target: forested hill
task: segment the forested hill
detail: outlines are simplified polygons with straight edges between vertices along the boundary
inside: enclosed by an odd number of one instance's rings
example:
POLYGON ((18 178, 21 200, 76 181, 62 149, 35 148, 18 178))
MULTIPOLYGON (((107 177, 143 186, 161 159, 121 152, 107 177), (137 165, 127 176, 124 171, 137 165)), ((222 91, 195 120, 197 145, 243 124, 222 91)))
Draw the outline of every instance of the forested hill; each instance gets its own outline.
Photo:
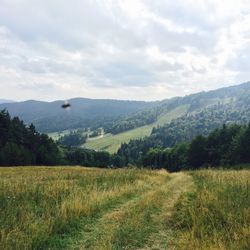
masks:
POLYGON ((39 131, 44 132, 62 131, 66 129, 83 128, 91 127, 95 129, 102 126, 102 124, 110 122, 114 120, 148 108, 153 106, 156 102, 132 101, 112 100, 79 98, 75 98, 68 101, 73 107, 69 110, 63 110, 61 107, 64 101, 45 102, 32 100, 21 102, 0 104, 0 110, 7 109, 11 116, 17 116, 28 124, 33 123, 39 131))
MULTIPOLYGON (((112 165, 113 159, 107 152, 98 152, 85 149, 72 148, 68 147, 59 147, 48 135, 37 132, 33 124, 29 125, 25 125, 23 121, 16 117, 11 118, 8 112, 4 110, 0 110, 0 166, 22 166, 29 165, 27 166, 36 165, 79 165, 97 167, 105 167, 112 165)), ((114 156, 114 163, 116 158, 114 156)))
POLYGON ((225 104, 225 109, 228 109, 227 105, 239 106, 241 109, 241 105, 245 105, 249 99, 250 93, 250 81, 239 85, 228 87, 206 92, 202 92, 190 95, 183 97, 177 97, 169 99, 164 100, 156 103, 151 107, 128 116, 126 116, 110 123, 103 123, 103 127, 106 132, 110 133, 115 134, 149 124, 157 123, 158 119, 166 114, 170 111, 183 105, 189 106, 187 112, 189 114, 203 110, 209 107, 217 108, 216 105, 220 105, 220 109, 223 109, 225 104))
MULTIPOLYGON (((51 139, 47 135, 38 133, 33 125, 25 126, 23 122, 17 117, 11 118, 7 111, 0 111, 0 166, 42 165, 76 165, 104 167, 123 167, 132 162, 125 154, 117 154, 111 155, 106 152, 100 152, 74 147, 60 147, 51 139)), ((220 129, 216 129, 206 137, 199 135, 189 142, 178 144, 171 148, 150 148, 147 152, 140 154, 135 163, 139 166, 154 168, 164 168, 170 171, 177 171, 185 169, 194 169, 209 165, 215 167, 223 165, 230 165, 246 163, 250 163, 250 126, 233 124, 229 126, 225 125, 220 129)))
POLYGON ((140 139, 132 140, 128 143, 122 145, 118 152, 119 155, 123 157, 129 162, 138 164, 141 160, 141 156, 147 153, 152 148, 168 148, 173 147, 178 143, 192 140, 196 135, 203 135, 207 136, 210 132, 217 128, 219 128, 224 124, 247 124, 250 120, 250 83, 246 83, 238 86, 200 94, 189 96, 178 100, 181 103, 189 102, 190 108, 186 114, 178 118, 163 126, 154 128, 150 136, 140 139), (209 100, 211 104, 209 105, 205 105, 209 100), (213 105, 211 100, 215 100, 213 105))
MULTIPOLYGON (((244 115, 250 101, 250 81, 239 85, 223 88, 216 90, 194 94, 183 97, 177 97, 161 101, 151 102, 96 99, 76 98, 69 100, 72 106, 71 110, 63 110, 61 106, 65 101, 44 102, 31 100, 22 102, 0 104, 0 110, 7 109, 11 116, 18 116, 27 124, 34 123, 37 129, 41 132, 51 132, 62 131, 67 129, 86 128, 96 129, 102 127, 106 133, 116 134, 146 125, 151 124, 160 124, 156 122, 167 114, 172 110, 184 105, 187 107, 186 117, 193 116, 196 118, 197 112, 199 117, 204 114, 208 119, 215 120, 210 114, 205 114, 206 112, 210 113, 209 109, 216 110, 220 113, 219 122, 216 126, 231 119, 234 112, 240 110, 241 115, 244 115)), ((189 118, 183 117, 179 118, 188 122, 189 118)))

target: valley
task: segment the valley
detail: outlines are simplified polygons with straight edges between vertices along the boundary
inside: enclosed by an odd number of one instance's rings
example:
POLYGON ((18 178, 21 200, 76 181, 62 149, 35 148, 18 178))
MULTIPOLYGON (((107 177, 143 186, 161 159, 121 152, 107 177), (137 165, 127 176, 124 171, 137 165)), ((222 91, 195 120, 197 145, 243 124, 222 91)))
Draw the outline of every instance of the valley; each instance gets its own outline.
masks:
POLYGON ((69 100, 72 105, 71 110, 65 111, 60 109, 60 105, 62 101, 48 102, 31 101, 0 104, 0 109, 6 108, 11 115, 17 115, 27 123, 33 123, 39 131, 46 132, 52 139, 57 140, 61 137, 77 130, 82 131, 82 136, 87 136, 86 142, 82 145, 77 145, 85 148, 100 151, 106 151, 110 153, 116 153, 123 143, 129 144, 130 140, 143 139, 150 140, 155 138, 159 139, 165 147, 172 146, 165 137, 174 130, 177 138, 176 142, 188 140, 199 134, 206 135, 214 129, 219 128, 224 124, 235 124, 233 123, 246 124, 248 121, 250 112, 249 108, 250 104, 250 84, 247 82, 242 84, 206 92, 202 92, 182 97, 177 97, 154 102, 121 101, 117 100, 95 100, 83 98, 76 98, 69 100), (152 128, 156 128, 153 134, 152 133, 152 128), (94 133, 98 136, 89 136, 94 133), (101 135, 97 131, 101 129, 101 135))
POLYGON ((196 1, 90 0, 56 1, 0 0, 0 214, 0 250, 234 250, 250 250, 250 70, 250 1, 196 1))

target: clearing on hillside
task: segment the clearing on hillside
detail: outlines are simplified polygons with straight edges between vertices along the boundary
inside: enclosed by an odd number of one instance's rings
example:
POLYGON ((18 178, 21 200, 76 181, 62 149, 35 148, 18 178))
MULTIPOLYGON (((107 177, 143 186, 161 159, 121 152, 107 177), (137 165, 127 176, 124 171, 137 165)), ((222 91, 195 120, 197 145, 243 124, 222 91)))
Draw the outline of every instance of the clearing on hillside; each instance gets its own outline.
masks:
POLYGON ((102 137, 92 138, 83 145, 83 147, 96 150, 102 150, 106 151, 110 153, 116 153, 122 143, 128 143, 130 140, 135 139, 142 138, 151 134, 153 127, 161 126, 165 124, 170 122, 170 121, 183 115, 188 111, 189 105, 182 105, 170 111, 159 116, 157 121, 153 124, 147 125, 140 127, 127 131, 114 135, 110 134, 106 134, 102 137))

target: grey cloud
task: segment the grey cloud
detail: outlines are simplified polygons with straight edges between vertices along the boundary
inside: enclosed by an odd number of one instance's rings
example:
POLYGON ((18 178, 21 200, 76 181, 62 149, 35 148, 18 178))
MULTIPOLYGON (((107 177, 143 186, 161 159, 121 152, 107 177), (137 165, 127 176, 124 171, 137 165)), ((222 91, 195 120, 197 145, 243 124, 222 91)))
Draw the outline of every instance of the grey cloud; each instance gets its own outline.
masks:
POLYGON ((32 73, 42 74, 51 73, 62 73, 79 74, 79 73, 74 65, 69 65, 65 63, 59 61, 53 60, 51 60, 47 58, 48 59, 40 59, 30 60, 28 59, 21 63, 20 64, 19 66, 22 70, 31 72, 32 73))
MULTIPOLYGON (((215 13, 215 4, 207 0, 202 6, 180 1, 146 0, 140 2, 151 15, 130 15, 129 11, 134 11, 134 5, 130 6, 131 10, 124 10, 122 6, 123 1, 75 0, 69 1, 38 1, 30 0, 14 1, 0 0, 0 74, 0 79, 9 79, 24 91, 29 90, 29 94, 40 89, 44 93, 51 88, 67 95, 66 91, 75 90, 71 93, 78 93, 76 89, 80 89, 82 85, 89 89, 89 94, 106 89, 120 88, 122 94, 134 86, 140 89, 153 88, 164 82, 163 88, 177 94, 185 89, 179 87, 182 83, 186 83, 185 87, 192 85, 194 91, 200 83, 201 77, 208 79, 216 79, 223 71, 227 70, 229 79, 234 72, 246 78, 245 72, 249 69, 249 59, 243 55, 249 54, 249 43, 245 49, 239 48, 235 53, 234 60, 228 56, 231 52, 225 49, 225 64, 221 65, 219 58, 221 51, 227 46, 230 41, 220 39, 222 35, 222 27, 227 34, 228 26, 238 18, 234 15, 222 16, 219 20, 215 13), (72 85, 66 90, 61 87, 58 82, 72 85), (146 52, 153 50, 159 51, 154 55, 146 52), (162 23, 162 21, 170 22, 170 28, 162 23)), ((248 39, 250 29, 234 39, 248 39)), ((242 15, 248 15, 247 7, 243 10, 242 15)), ((161 99, 155 94, 154 99, 161 99)), ((8 88, 2 84, 1 89, 8 88)), ((214 80, 214 87, 218 82, 214 80)))
POLYGON ((172 71, 176 72, 177 71, 182 70, 184 69, 184 65, 179 63, 174 63, 172 64, 168 62, 164 62, 164 61, 157 64, 151 66, 155 68, 154 69, 160 72, 167 72, 172 71))
POLYGON ((193 1, 187 1, 177 0, 173 1, 169 0, 165 1, 159 0, 150 1, 152 0, 146 0, 147 8, 164 19, 165 18, 170 20, 184 28, 193 28, 205 32, 210 33, 210 34, 217 30, 224 25, 227 25, 229 21, 235 18, 231 16, 220 20, 220 22, 215 18, 216 6, 212 1, 206 1, 206 5, 202 0, 201 2, 193 1))
MULTIPOLYGON (((226 66, 230 69, 234 71, 246 73, 248 73, 250 68, 250 62, 249 58, 250 50, 250 43, 248 44, 249 46, 247 47, 245 47, 237 51, 235 56, 231 57, 226 66)), ((250 73, 249 73, 249 77, 250 77, 250 73)))
POLYGON ((104 79, 108 79, 107 83, 109 84, 111 83, 115 86, 119 86, 123 85, 130 86, 147 86, 151 84, 155 81, 156 81, 156 76, 148 68, 146 69, 143 68, 138 65, 131 62, 113 62, 113 63, 97 68, 98 75, 99 77, 104 79))
POLYGON ((167 30, 163 25, 155 22, 151 22, 148 27, 148 30, 151 35, 151 39, 150 39, 152 44, 157 44, 161 50, 166 51, 183 52, 185 51, 185 47, 193 47, 203 52, 203 53, 208 52, 210 52, 215 48, 217 35, 212 36, 205 33, 176 32, 167 30))
POLYGON ((57 86, 52 82, 20 82, 17 86, 18 89, 23 90, 34 90, 34 89, 39 92, 43 92, 50 91, 57 89, 57 86))
POLYGON ((22 40, 30 42, 38 40, 42 41, 45 40, 62 45, 64 47, 71 49, 76 49, 85 47, 90 45, 94 38, 89 36, 90 33, 95 34, 96 40, 101 34, 105 33, 105 27, 111 28, 113 23, 109 21, 109 17, 104 15, 105 12, 101 10, 100 6, 93 4, 95 2, 85 0, 83 5, 81 1, 75 1, 71 4, 60 1, 38 1, 35 5, 33 1, 28 1, 17 3, 10 2, 4 4, 0 9, 0 23, 5 26, 6 26, 16 35, 22 40))

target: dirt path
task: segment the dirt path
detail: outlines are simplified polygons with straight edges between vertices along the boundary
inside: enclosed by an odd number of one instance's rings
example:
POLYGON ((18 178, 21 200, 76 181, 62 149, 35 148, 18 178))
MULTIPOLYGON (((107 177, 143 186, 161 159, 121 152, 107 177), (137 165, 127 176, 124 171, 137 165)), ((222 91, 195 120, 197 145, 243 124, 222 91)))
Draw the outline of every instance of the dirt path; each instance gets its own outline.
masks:
POLYGON ((173 236, 172 230, 166 226, 167 219, 171 214, 174 208, 174 206, 181 194, 190 191, 193 187, 192 177, 184 173, 172 174, 163 182, 142 194, 129 200, 110 210, 105 212, 94 224, 89 225, 89 231, 82 232, 82 237, 76 241, 71 245, 71 249, 154 249, 171 249, 169 243, 173 236))

